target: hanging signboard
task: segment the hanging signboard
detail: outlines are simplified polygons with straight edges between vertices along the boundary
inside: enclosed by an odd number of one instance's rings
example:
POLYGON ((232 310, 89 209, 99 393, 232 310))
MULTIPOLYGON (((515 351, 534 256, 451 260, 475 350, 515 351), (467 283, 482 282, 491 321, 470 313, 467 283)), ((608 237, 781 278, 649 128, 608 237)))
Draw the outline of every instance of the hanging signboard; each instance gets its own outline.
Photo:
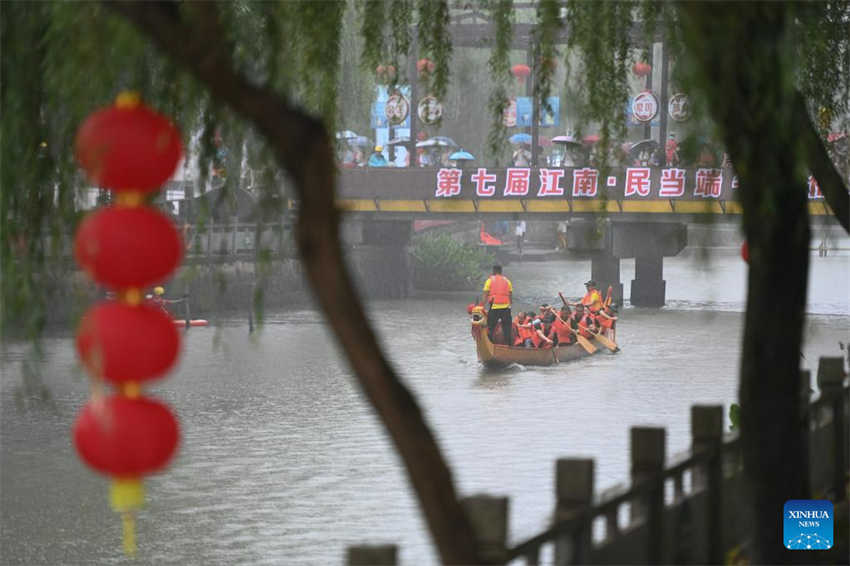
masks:
MULTIPOLYGON (((547 97, 546 101, 546 105, 541 105, 539 110, 540 114, 538 125, 541 127, 551 127, 559 125, 560 103, 559 97, 547 97)), ((516 97, 516 126, 525 127, 530 127, 532 123, 533 104, 532 97, 516 97)))
POLYGON ((655 117, 658 111, 658 103, 657 99, 653 93, 649 91, 644 91, 635 96, 632 102, 632 113, 635 119, 641 122, 649 122, 655 117))
POLYGON ((393 93, 386 101, 384 109, 385 115, 390 125, 398 125, 404 123, 408 116, 410 108, 408 100, 401 93, 393 93))
POLYGON ((683 93, 677 93, 672 96, 668 104, 668 113, 673 120, 677 122, 685 122, 690 116, 690 102, 688 96, 683 93))
POLYGON ((436 97, 429 95, 420 100, 417 111, 420 120, 427 125, 432 125, 437 123, 441 120, 443 109, 442 104, 438 101, 436 97))

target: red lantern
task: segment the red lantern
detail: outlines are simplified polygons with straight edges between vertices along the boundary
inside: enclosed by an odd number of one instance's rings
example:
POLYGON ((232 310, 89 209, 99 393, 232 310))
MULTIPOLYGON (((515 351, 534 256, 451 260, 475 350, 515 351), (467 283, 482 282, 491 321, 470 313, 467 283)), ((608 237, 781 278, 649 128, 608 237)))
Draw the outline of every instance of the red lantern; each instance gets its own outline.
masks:
POLYGON ((648 63, 640 61, 642 62, 636 62, 633 66, 633 71, 636 76, 642 77, 648 75, 651 71, 652 67, 648 63))
POLYGON ((153 399, 141 397, 135 398, 114 395, 91 401, 85 405, 74 424, 73 435, 76 448, 80 456, 89 466, 102 473, 117 478, 136 478, 158 471, 167 464, 175 452, 178 441, 178 423, 167 406, 153 399))
POLYGON ((396 69, 394 65, 378 65, 376 68, 376 74, 379 82, 384 83, 389 83, 395 78, 396 74, 396 69))
POLYGON ((178 356, 180 338, 172 319, 162 309, 147 305, 133 306, 117 302, 103 302, 91 309, 83 316, 77 334, 77 350, 83 364, 94 375, 112 383, 141 382, 158 378, 172 367, 178 356))
POLYGON ((511 69, 512 74, 517 78, 518 82, 522 82, 524 80, 529 76, 531 71, 529 66, 524 64, 516 64, 511 69))
POLYGON ((435 70, 435 63, 425 57, 417 62, 417 70, 419 75, 423 75, 431 73, 435 70))
POLYGON ((140 103, 137 95, 125 93, 118 97, 115 105, 97 111, 89 116, 78 130, 75 143, 76 158, 95 185, 108 188, 117 192, 134 191, 146 193, 155 190, 165 183, 174 172, 182 154, 182 146, 179 132, 167 118, 140 103))
POLYGON ((741 247, 741 256, 742 258, 745 262, 749 263, 749 252, 748 243, 745 239, 741 247))
POLYGON ((94 280, 106 286, 119 289, 145 287, 166 279, 173 271, 181 260, 183 250, 180 237, 172 222, 163 214, 152 208, 143 207, 109 207, 98 210, 85 218, 80 225, 75 238, 74 253, 76 260, 90 275, 94 280))

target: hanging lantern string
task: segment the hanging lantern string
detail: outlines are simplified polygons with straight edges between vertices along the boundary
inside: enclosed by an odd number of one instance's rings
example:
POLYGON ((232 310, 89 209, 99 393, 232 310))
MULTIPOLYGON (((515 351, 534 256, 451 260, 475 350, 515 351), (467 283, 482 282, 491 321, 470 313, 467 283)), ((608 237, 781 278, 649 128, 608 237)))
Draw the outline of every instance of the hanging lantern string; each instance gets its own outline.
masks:
POLYGON ((78 128, 74 144, 74 154, 92 185, 112 190, 115 204, 88 215, 77 229, 74 246, 74 258, 98 284, 116 291, 116 301, 105 301, 86 311, 77 334, 77 351, 92 376, 90 399, 76 419, 73 432, 75 446, 83 461, 97 471, 111 477, 110 505, 121 516, 123 549, 128 557, 136 556, 135 513, 144 505, 145 493, 141 478, 162 468, 172 458, 178 442, 180 427, 167 405, 142 395, 142 383, 159 377, 174 364, 180 339, 169 316, 143 304, 143 289, 170 276, 179 263, 184 248, 171 220, 146 203, 173 174, 183 154, 181 135, 169 118, 144 105, 137 91, 120 92, 113 105, 94 111, 78 128), (118 394, 106 395, 105 384, 114 385, 118 394))

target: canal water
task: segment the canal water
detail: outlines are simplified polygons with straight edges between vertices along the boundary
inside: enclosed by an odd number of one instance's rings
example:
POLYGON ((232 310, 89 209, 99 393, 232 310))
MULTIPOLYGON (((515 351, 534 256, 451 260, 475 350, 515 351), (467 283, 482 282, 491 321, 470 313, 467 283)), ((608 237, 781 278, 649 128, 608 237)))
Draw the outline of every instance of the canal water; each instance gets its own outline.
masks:
MULTIPOLYGON (((148 504, 138 517, 139 564, 341 564, 348 544, 398 543, 403 565, 437 562, 404 473, 383 430, 361 396, 320 315, 313 309, 270 312, 262 332, 249 337, 246 320, 219 320, 215 327, 191 329, 186 335, 179 369, 151 391, 177 409, 182 428, 182 444, 171 468, 147 481, 148 504)), ((460 492, 510 495, 510 538, 516 542, 544 528, 553 508, 554 459, 564 456, 595 457, 598 490, 627 480, 629 425, 659 425, 667 428, 668 455, 687 449, 689 442, 689 407, 694 404, 729 404, 735 401, 744 303, 745 265, 735 253, 705 259, 689 251, 665 262, 668 307, 660 310, 624 308, 617 332, 622 351, 545 369, 514 367, 502 372, 486 372, 477 364, 465 308, 472 294, 371 302, 368 309, 396 369, 416 394, 451 465, 460 492)), ((26 344, 6 344, 2 352, 2 417, 0 433, 0 561, 4 564, 124 564, 120 541, 121 523, 107 505, 107 482, 81 465, 70 442, 70 426, 88 394, 88 383, 77 366, 70 334, 44 340, 45 358, 29 365, 26 344), (35 369, 51 395, 49 403, 32 403, 21 388, 21 373, 35 369)), ((838 343, 850 340, 850 255, 820 257, 812 256, 806 338, 801 365, 814 371, 819 355, 843 355, 838 343)), ((557 290, 575 298, 591 269, 588 260, 510 264, 504 272, 514 282, 517 307, 557 301, 557 290)), ((622 278, 628 290, 635 264, 623 260, 622 278)))

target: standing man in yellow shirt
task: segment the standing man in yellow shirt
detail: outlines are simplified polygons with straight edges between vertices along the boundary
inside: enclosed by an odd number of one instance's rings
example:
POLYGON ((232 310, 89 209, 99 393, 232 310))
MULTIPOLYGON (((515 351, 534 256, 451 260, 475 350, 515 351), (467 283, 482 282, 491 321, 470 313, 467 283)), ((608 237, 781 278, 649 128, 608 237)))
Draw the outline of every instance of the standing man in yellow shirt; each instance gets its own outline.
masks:
POLYGON ((512 339, 511 335, 512 323, 511 315, 512 285, 510 281, 502 275, 502 265, 494 265, 492 274, 485 283, 483 289, 483 301, 485 305, 491 304, 487 317, 490 339, 495 342, 495 326, 501 320, 502 327, 503 343, 511 346, 512 339))
POLYGON ((603 304, 601 295, 597 288, 597 284, 594 280, 590 280, 585 283, 586 289, 586 293, 580 302, 581 303, 572 303, 576 305, 580 304, 589 309, 594 315, 602 309, 603 304))

